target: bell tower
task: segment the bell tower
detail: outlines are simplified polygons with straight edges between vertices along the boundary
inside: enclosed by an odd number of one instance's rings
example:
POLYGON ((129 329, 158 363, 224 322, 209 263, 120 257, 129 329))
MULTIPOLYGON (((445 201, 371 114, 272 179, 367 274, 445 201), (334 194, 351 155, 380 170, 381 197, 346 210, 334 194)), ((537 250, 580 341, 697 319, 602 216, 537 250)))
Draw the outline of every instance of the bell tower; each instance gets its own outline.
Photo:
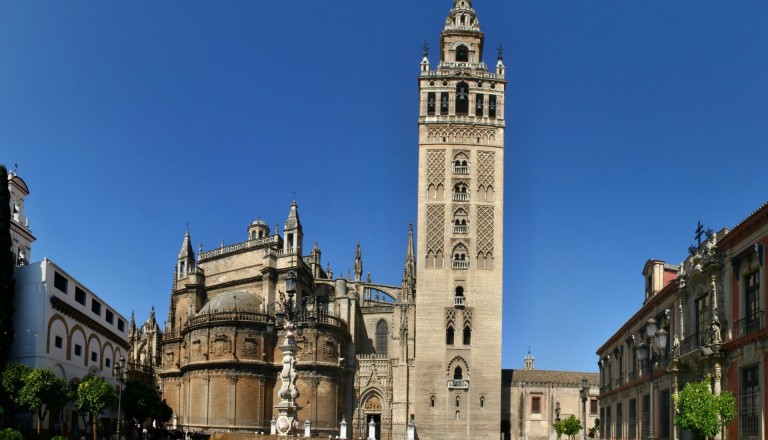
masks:
POLYGON ((501 393, 503 226, 504 101, 505 91, 504 68, 500 49, 494 72, 483 62, 484 36, 471 0, 455 0, 440 37, 440 59, 435 70, 431 69, 426 44, 419 75, 419 143, 417 268, 419 275, 416 296, 416 371, 413 397, 416 429, 421 439, 498 438, 500 430, 500 397, 501 393))

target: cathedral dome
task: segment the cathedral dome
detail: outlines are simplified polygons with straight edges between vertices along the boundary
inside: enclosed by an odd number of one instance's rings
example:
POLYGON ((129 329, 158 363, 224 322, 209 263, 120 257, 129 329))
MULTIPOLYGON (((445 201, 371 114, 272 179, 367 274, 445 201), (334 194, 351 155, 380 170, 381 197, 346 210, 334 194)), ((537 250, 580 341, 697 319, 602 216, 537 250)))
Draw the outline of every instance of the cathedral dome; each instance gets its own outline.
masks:
POLYGON ((261 305, 263 301, 259 296, 247 292, 239 291, 234 291, 221 294, 210 299, 208 303, 203 306, 198 313, 198 315, 213 313, 234 311, 257 312, 261 311, 261 305))

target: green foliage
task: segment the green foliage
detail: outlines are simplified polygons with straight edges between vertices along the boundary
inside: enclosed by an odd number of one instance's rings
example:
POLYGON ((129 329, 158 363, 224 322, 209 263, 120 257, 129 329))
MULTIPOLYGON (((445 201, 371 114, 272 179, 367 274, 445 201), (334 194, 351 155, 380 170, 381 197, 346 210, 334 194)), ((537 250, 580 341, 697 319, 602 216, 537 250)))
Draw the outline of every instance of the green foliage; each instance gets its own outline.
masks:
POLYGON ((554 425, 554 428, 556 432, 558 440, 559 439, 560 439, 562 435, 564 430, 564 425, 563 427, 564 421, 562 420, 557 420, 554 425))
POLYGON ((1 431, 0 432, 0 440, 24 440, 22 434, 18 431, 14 429, 10 428, 7 428, 1 431))
POLYGON ((20 405, 19 395, 20 391, 24 385, 24 377, 31 371, 30 367, 24 364, 16 363, 11 362, 7 364, 0 377, 0 386, 13 403, 20 405))
POLYGON ((50 410, 56 411, 63 407, 70 398, 66 381, 61 378, 57 378, 51 369, 36 368, 23 375, 22 379, 24 384, 19 391, 18 396, 19 405, 38 415, 38 436, 40 433, 42 421, 50 410))
POLYGON ((10 194, 7 183, 7 170, 4 165, 0 165, 0 177, 3 183, 0 187, 0 369, 4 369, 10 353, 10 348, 14 338, 13 324, 15 284, 14 278, 15 256, 13 255, 10 231, 11 214, 10 209, 10 194))
POLYGON ((688 383, 680 392, 674 395, 676 415, 675 423, 683 429, 709 439, 713 438, 720 432, 721 428, 731 422, 735 415, 735 397, 730 393, 725 391, 718 395, 712 394, 709 379, 704 381, 688 383))
POLYGON ((142 382, 136 381, 128 381, 124 390, 122 398, 123 408, 127 416, 142 421, 148 418, 156 420, 159 423, 166 423, 172 416, 172 410, 160 396, 155 388, 142 382))
MULTIPOLYGON (((104 379, 98 376, 88 375, 83 380, 77 387, 75 398, 75 406, 80 413, 90 413, 92 420, 92 426, 97 426, 98 416, 102 410, 111 405, 117 401, 117 395, 113 387, 104 379)), ((93 428, 93 438, 96 440, 97 436, 97 430, 93 428)))
POLYGON ((562 420, 557 421, 554 425, 556 431, 559 439, 562 434, 564 434, 572 439, 579 433, 582 428, 580 420, 573 415, 572 415, 567 418, 562 420))
POLYGON ((599 437, 600 422, 600 418, 595 418, 594 422, 594 426, 591 428, 589 428, 588 435, 589 438, 594 438, 599 437))
POLYGON ((563 420, 563 433, 572 439, 579 433, 582 428, 581 421, 571 414, 567 419, 563 420))
POLYGON ((59 435, 52 437, 51 440, 70 440, 66 437, 61 435, 59 435))

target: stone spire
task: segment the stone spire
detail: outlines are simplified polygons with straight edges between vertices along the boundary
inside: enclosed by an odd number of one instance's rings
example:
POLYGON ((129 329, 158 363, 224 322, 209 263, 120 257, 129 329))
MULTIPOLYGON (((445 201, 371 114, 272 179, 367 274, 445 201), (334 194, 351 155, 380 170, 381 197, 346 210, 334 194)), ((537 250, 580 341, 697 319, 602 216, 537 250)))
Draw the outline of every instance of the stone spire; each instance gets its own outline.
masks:
POLYGON ((289 214, 284 224, 284 252, 287 254, 297 254, 301 255, 302 249, 303 236, 302 227, 299 218, 297 204, 295 200, 293 200, 289 212, 289 214))
POLYGON ((177 270, 177 278, 182 278, 188 275, 195 265, 195 254, 191 242, 189 230, 187 228, 185 234, 180 252, 178 256, 176 272, 177 270))
POLYGON ((135 335, 136 331, 136 326, 135 322, 134 311, 132 311, 131 316, 130 324, 129 329, 129 336, 132 337, 135 335))
POLYGON ((362 276, 363 268, 360 243, 358 242, 357 244, 354 265, 355 281, 360 281, 362 276))
POLYGON ((402 282, 403 293, 404 298, 409 301, 413 300, 415 294, 416 284, 416 269, 414 248, 413 235, 413 227, 412 222, 409 224, 408 241, 404 266, 402 282))

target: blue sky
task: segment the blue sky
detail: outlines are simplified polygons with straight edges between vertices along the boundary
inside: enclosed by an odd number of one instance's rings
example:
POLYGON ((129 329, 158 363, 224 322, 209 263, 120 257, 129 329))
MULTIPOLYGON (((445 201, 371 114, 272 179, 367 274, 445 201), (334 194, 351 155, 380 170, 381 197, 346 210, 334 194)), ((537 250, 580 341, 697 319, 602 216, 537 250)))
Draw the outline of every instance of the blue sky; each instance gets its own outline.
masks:
MULTIPOLYGON (((258 217, 282 226, 295 190, 308 247, 316 240, 335 272, 351 270, 357 240, 362 244, 364 267, 377 282, 400 284, 409 221, 416 219, 418 72, 423 40, 431 44, 430 62, 437 64, 439 33, 453 1, 420 0, 305 2, 228 1, 46 2, 0 0, 0 162, 18 167, 32 192, 25 208, 36 237, 32 259, 52 259, 128 317, 135 308, 138 321, 146 318, 153 303, 161 320, 167 316, 173 267, 188 221, 194 244, 207 248, 244 241, 248 222, 258 217)), ((649 257, 676 263, 684 260, 698 220, 711 228, 732 227, 767 200, 764 177, 768 155, 768 56, 768 1, 538 1, 478 0, 474 2, 486 40, 485 61, 494 64, 497 44, 503 43, 507 72, 503 367, 520 369, 529 345, 540 369, 596 371, 595 351, 643 302, 642 266, 649 257)))

